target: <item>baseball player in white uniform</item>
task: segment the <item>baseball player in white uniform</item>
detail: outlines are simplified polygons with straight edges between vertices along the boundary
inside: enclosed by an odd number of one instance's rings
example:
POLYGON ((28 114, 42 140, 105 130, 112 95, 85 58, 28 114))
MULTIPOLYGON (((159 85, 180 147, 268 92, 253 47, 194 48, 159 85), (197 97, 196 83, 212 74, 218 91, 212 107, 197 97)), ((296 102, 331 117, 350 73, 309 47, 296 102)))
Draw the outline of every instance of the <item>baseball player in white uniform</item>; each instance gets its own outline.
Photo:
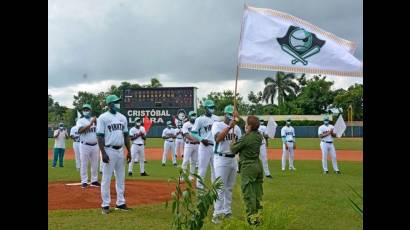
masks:
POLYGON ((191 175, 195 173, 196 168, 196 164, 198 160, 198 153, 199 141, 198 141, 190 135, 190 133, 195 122, 196 118, 196 114, 194 111, 190 111, 189 114, 189 121, 185 122, 183 125, 182 130, 185 141, 184 151, 183 158, 182 168, 185 172, 187 170, 188 162, 190 162, 190 174, 189 179, 192 180, 193 178, 191 175))
MULTIPOLYGON (((145 129, 142 125, 141 127, 141 122, 140 118, 137 118, 135 122, 135 126, 130 129, 129 134, 130 138, 132 142, 131 149, 131 161, 128 165, 128 175, 132 177, 133 163, 135 159, 135 158, 144 159, 144 143, 146 132, 145 134, 145 129)), ((148 176, 148 175, 145 171, 144 164, 144 160, 140 160, 140 175, 143 176, 148 176)))
POLYGON ((172 128, 172 123, 171 121, 167 121, 167 127, 163 130, 162 135, 163 140, 164 138, 164 148, 162 162, 162 166, 165 166, 167 158, 168 153, 171 152, 172 156, 172 162, 175 167, 177 166, 175 149, 174 140, 176 137, 176 130, 172 128))
POLYGON ((214 209, 212 222, 216 224, 219 223, 222 217, 228 217, 232 216, 231 204, 232 202, 232 190, 235 183, 238 165, 237 159, 230 149, 230 145, 233 140, 236 141, 241 137, 241 131, 233 118, 234 108, 232 105, 227 105, 224 109, 224 121, 213 123, 211 131, 215 141, 215 144, 213 150, 214 156, 213 161, 214 159, 215 178, 221 177, 223 184, 223 188, 218 190, 218 198, 214 204, 214 209))
POLYGON ((72 138, 73 142, 73 148, 75 156, 75 160, 76 170, 79 171, 80 171, 80 154, 79 150, 80 144, 80 136, 78 132, 78 127, 76 126, 72 126, 70 130, 70 137, 72 138))
POLYGON ((272 179, 272 177, 269 170, 267 155, 267 141, 269 137, 268 138, 267 132, 267 128, 264 124, 264 120, 260 120, 260 125, 258 130, 262 135, 264 137, 262 140, 262 144, 260 148, 260 153, 259 158, 261 159, 263 167, 264 172, 266 177, 272 179))
POLYGON ((100 187, 100 183, 98 181, 99 150, 97 143, 96 128, 96 117, 91 117, 91 106, 88 104, 84 104, 82 108, 83 115, 84 116, 77 121, 78 132, 80 135, 80 145, 79 149, 81 158, 80 156, 81 167, 80 171, 82 188, 87 188, 88 175, 87 170, 89 161, 91 165, 91 182, 89 186, 100 187))
POLYGON ((332 160, 333 169, 335 173, 340 174, 340 170, 338 168, 336 157, 336 153, 335 148, 333 142, 333 137, 336 137, 336 134, 332 131, 334 130, 334 126, 330 124, 329 123, 329 118, 325 116, 324 120, 324 124, 320 126, 318 130, 318 134, 321 140, 320 145, 322 153, 322 163, 323 169, 325 174, 328 174, 327 159, 328 154, 329 152, 332 160))
POLYGON ((176 125, 176 133, 175 146, 175 150, 177 157, 180 156, 183 158, 184 150, 184 141, 183 136, 182 127, 184 123, 185 117, 185 113, 183 112, 179 112, 177 116, 179 117, 177 118, 175 123, 176 125))
POLYGON ((288 153, 289 155, 289 170, 297 170, 294 166, 294 151, 296 148, 295 132, 293 127, 291 125, 291 120, 289 117, 286 122, 286 126, 284 126, 281 130, 281 135, 283 144, 282 159, 282 171, 285 171, 286 165, 286 160, 288 153))
MULTIPOLYGON (((205 115, 200 116, 196 119, 191 131, 191 135, 196 139, 201 142, 198 149, 198 175, 205 179, 206 174, 208 166, 209 165, 211 169, 211 179, 212 183, 215 179, 215 176, 213 160, 213 153, 214 139, 211 132, 212 126, 214 122, 221 121, 217 116, 213 114, 215 107, 213 100, 204 100, 205 115)), ((202 186, 197 179, 197 188, 202 188, 202 186)))
POLYGON ((125 186, 124 182, 125 174, 125 163, 123 146, 125 145, 127 149, 127 163, 131 162, 130 145, 130 140, 128 134, 128 124, 125 116, 119 112, 120 110, 120 99, 115 95, 110 95, 106 97, 106 103, 109 109, 110 110, 100 115, 97 120, 97 128, 98 144, 101 151, 103 163, 103 170, 101 187, 102 207, 102 213, 107 215, 110 211, 109 207, 111 202, 110 189, 110 184, 113 171, 115 175, 117 199, 116 202, 116 210, 128 211, 129 210, 126 204, 124 194, 125 186))

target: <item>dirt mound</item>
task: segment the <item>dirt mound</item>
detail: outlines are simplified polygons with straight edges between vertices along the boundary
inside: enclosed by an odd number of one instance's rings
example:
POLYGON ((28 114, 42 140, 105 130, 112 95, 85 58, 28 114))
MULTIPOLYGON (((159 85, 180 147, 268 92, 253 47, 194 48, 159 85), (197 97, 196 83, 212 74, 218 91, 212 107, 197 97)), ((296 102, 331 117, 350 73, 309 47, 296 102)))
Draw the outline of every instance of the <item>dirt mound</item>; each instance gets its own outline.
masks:
MULTIPOLYGON (((62 209, 67 210, 78 209, 97 208, 101 207, 101 191, 99 187, 87 187, 86 189, 82 189, 80 185, 65 185, 71 182, 54 182, 48 184, 48 210, 60 210, 62 209)), ((127 205, 132 206, 143 204, 161 203, 171 199, 171 192, 175 190, 175 184, 161 181, 148 181, 126 180, 125 183, 125 198, 127 205)), ((115 206, 116 198, 115 185, 115 181, 112 181, 110 190, 111 196, 112 206, 115 206)))

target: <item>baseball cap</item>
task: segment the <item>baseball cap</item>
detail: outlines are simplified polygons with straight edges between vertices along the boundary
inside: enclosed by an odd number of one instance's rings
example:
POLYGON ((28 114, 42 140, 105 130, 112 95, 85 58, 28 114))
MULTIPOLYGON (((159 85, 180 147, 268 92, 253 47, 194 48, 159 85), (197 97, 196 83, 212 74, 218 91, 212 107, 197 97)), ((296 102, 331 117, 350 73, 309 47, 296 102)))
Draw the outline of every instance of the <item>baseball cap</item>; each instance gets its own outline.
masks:
POLYGON ((122 99, 120 98, 115 95, 110 95, 106 97, 106 104, 109 104, 113 102, 116 102, 122 99))
POLYGON ((82 109, 87 108, 91 110, 91 105, 89 104, 84 104, 82 107, 82 109))

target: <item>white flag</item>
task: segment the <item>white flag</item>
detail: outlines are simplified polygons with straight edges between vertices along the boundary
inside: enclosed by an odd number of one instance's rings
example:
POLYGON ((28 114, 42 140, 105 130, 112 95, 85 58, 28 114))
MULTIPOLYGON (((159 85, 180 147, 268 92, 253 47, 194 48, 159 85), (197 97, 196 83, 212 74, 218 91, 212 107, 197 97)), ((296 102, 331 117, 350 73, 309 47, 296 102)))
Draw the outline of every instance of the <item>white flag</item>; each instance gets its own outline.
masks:
POLYGON ((288 14, 278 11, 267 9, 245 6, 239 49, 238 58, 239 67, 251 69, 314 74, 345 76, 362 76, 362 62, 353 56, 356 46, 353 42, 338 37, 308 22, 288 14))
POLYGON ((77 109, 77 119, 80 119, 81 118, 81 114, 77 109))
POLYGON ((275 135, 277 126, 277 124, 272 116, 270 116, 267 125, 267 133, 269 137, 269 138, 273 139, 275 135))
POLYGON ((336 122, 334 126, 334 133, 336 133, 336 135, 339 139, 342 136, 346 129, 346 125, 342 116, 343 115, 339 115, 339 117, 336 122))

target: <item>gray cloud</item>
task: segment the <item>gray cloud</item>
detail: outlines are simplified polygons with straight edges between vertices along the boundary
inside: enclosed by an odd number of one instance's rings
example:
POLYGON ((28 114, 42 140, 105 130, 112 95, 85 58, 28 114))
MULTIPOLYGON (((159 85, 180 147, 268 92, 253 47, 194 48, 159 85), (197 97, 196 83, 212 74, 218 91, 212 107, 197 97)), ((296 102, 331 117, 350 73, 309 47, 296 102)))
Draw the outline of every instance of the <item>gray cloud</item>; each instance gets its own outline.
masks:
MULTIPOLYGON (((144 81, 150 76, 165 74, 168 81, 181 82, 215 82, 234 79, 239 35, 244 1, 230 0, 226 1, 201 1, 183 0, 173 1, 161 0, 85 1, 53 1, 49 0, 49 34, 48 61, 49 87, 65 87, 79 84, 118 79, 144 81)), ((363 32, 362 17, 363 5, 361 1, 353 0, 340 1, 336 0, 287 0, 267 1, 246 1, 251 6, 276 9, 295 15, 343 38, 357 42, 358 46, 355 56, 362 60, 363 54, 363 32)), ((274 73, 262 71, 241 70, 241 80, 264 77, 274 73)))

